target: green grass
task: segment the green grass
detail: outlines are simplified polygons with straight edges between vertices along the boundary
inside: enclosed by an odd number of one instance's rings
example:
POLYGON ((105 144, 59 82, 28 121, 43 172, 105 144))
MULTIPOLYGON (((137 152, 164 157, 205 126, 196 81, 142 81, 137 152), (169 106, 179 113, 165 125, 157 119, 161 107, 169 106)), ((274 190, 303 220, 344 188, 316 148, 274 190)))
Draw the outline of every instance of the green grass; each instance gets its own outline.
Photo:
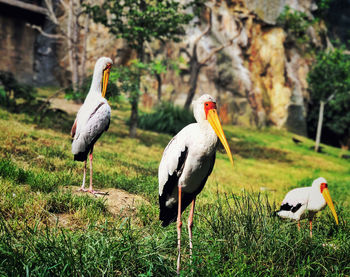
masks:
MULTIPOLYGON (((99 139, 94 150, 94 185, 99 189, 118 188, 141 196, 147 201, 135 211, 127 213, 113 213, 108 210, 108 204, 104 198, 95 198, 74 193, 72 186, 81 186, 83 163, 73 162, 70 150, 69 126, 73 123, 74 117, 68 115, 54 119, 48 117, 39 124, 32 115, 11 113, 0 109, 0 253, 0 276, 166 276, 176 275, 176 232, 175 223, 163 229, 158 220, 158 195, 157 172, 162 153, 171 136, 139 129, 139 136, 135 139, 128 138, 128 128, 125 123, 129 112, 127 106, 123 103, 113 109, 110 130, 99 139)), ((236 163, 233 169, 224 151, 220 147, 214 171, 197 200, 194 231, 194 250, 193 265, 189 263, 187 229, 183 228, 183 267, 182 276, 350 276, 350 212, 349 208, 350 190, 350 162, 339 156, 349 152, 323 145, 324 153, 316 153, 312 151, 313 142, 305 137, 298 146, 292 140, 293 135, 287 132, 271 129, 257 130, 235 126, 224 127, 236 163), (313 179, 320 176, 326 177, 340 221, 337 227, 328 208, 320 213, 314 225, 314 236, 310 240, 307 222, 302 222, 302 230, 298 233, 295 222, 283 221, 273 215, 286 192, 292 188, 310 185, 313 179)), ((184 227, 186 227, 187 211, 184 215, 184 227)))

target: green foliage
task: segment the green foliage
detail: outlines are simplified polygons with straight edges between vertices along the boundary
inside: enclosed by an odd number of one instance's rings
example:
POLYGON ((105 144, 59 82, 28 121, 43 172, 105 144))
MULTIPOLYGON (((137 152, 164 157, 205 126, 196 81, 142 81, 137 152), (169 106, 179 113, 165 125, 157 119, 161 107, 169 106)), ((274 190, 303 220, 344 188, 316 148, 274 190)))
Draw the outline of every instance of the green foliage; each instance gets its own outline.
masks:
MULTIPOLYGON (((79 89, 79 91, 74 91, 73 92, 72 87, 66 89, 65 92, 65 98, 71 100, 78 100, 82 102, 84 101, 90 89, 91 84, 92 80, 92 75, 88 76, 90 77, 85 78, 85 79, 82 85, 79 89)), ((118 102, 119 100, 120 92, 116 84, 115 83, 110 81, 108 84, 106 94, 106 98, 108 98, 108 101, 113 102, 118 102)))
POLYGON ((139 87, 139 79, 142 71, 146 69, 146 64, 141 63, 136 60, 131 62, 130 66, 121 66, 117 68, 112 68, 110 75, 110 80, 116 84, 118 91, 121 91, 128 95, 128 99, 131 104, 134 101, 138 102, 139 97, 141 94, 139 87))
POLYGON ((0 105, 7 106, 16 106, 16 100, 22 99, 28 103, 34 100, 37 92, 35 88, 32 86, 20 83, 15 79, 14 75, 10 72, 0 71, 0 84, 4 87, 0 87, 0 105))
POLYGON ((326 17, 329 10, 332 4, 333 0, 316 0, 317 10, 315 12, 316 16, 321 18, 325 18, 326 17))
POLYGON ((143 129, 174 135, 179 132, 182 128, 191 123, 195 122, 192 112, 182 108, 174 105, 171 103, 164 102, 156 107, 155 112, 148 114, 144 114, 139 117, 139 127, 143 129))
POLYGON ((109 28, 110 32, 117 37, 125 39, 131 47, 139 52, 143 50, 143 45, 146 41, 150 42, 154 39, 158 39, 164 41, 170 39, 176 41, 185 33, 184 29, 184 25, 188 24, 193 17, 191 14, 185 14, 184 11, 191 4, 184 6, 179 2, 171 0, 166 0, 146 2, 145 0, 133 0, 119 1, 107 0, 100 6, 96 5, 92 6, 87 6, 87 11, 91 13, 95 21, 101 23, 109 28), (111 17, 107 16, 107 10, 111 17))
POLYGON ((350 57, 344 53, 342 48, 336 48, 332 51, 328 52, 320 52, 317 56, 316 61, 309 73, 308 78, 311 102, 309 108, 309 112, 307 117, 309 133, 314 134, 316 130, 319 110, 319 102, 330 100, 325 106, 324 123, 324 129, 323 131, 324 137, 329 137, 333 139, 333 145, 337 139, 340 142, 345 145, 350 145, 350 87, 350 57))
POLYGON ((158 75, 166 72, 167 67, 166 66, 166 61, 164 60, 156 59, 152 61, 151 60, 149 72, 152 74, 158 74, 158 75))
POLYGON ((344 54, 344 49, 340 48, 336 48, 333 50, 328 52, 324 51, 320 52, 316 57, 316 61, 312 67, 308 75, 309 90, 310 90, 312 99, 317 98, 317 100, 321 100, 325 101, 333 94, 337 95, 341 95, 349 91, 350 83, 350 60, 348 55, 344 54))
POLYGON ((279 16, 277 20, 277 24, 278 24, 283 27, 283 28, 288 34, 292 39, 296 40, 297 43, 301 45, 305 43, 308 43, 310 39, 308 35, 306 34, 307 28, 313 24, 313 21, 309 19, 307 15, 305 13, 291 9, 289 6, 285 6, 284 10, 279 16))

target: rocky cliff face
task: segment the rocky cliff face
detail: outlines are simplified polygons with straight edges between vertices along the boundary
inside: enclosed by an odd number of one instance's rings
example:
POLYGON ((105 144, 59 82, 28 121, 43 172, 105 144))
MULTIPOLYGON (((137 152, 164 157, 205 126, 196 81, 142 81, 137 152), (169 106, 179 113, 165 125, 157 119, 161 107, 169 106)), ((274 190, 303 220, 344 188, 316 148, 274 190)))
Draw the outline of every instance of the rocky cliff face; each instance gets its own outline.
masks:
MULTIPOLYGON (((276 20, 286 5, 303 12, 312 17, 311 10, 316 8, 312 1, 262 1, 238 1, 212 1, 206 4, 212 8, 212 19, 213 25, 210 33, 202 38, 198 45, 198 51, 199 59, 205 59, 215 47, 222 45, 239 33, 239 35, 231 46, 226 47, 212 58, 202 70, 199 79, 197 94, 210 93, 218 98, 221 108, 221 116, 224 123, 251 124, 260 126, 271 125, 279 127, 284 127, 301 134, 305 134, 306 101, 308 96, 306 79, 310 63, 310 56, 305 55, 303 48, 287 39, 288 33, 276 24, 276 20)), ((171 99, 179 104, 183 104, 188 90, 188 82, 189 76, 185 71, 180 80, 175 74, 169 73, 164 77, 163 90, 166 99, 171 99)), ((190 52, 194 41, 203 31, 207 25, 206 19, 208 16, 204 13, 202 18, 196 20, 201 23, 196 27, 188 27, 186 40, 179 44, 168 44, 165 51, 174 59, 181 55, 188 62, 189 58, 180 52, 182 48, 190 52)), ((312 26, 308 32, 315 33, 312 26)), ((318 38, 313 34, 313 39, 317 42, 318 38)))

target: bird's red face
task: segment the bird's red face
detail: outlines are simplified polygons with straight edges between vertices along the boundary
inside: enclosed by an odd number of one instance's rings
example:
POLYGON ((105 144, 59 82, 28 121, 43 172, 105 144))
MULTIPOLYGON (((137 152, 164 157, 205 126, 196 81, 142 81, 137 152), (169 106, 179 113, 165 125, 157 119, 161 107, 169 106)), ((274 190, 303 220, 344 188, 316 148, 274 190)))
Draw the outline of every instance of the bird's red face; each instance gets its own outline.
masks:
POLYGON ((204 109, 207 121, 209 122, 218 137, 222 143, 227 153, 232 164, 233 166, 233 160, 231 152, 226 138, 221 125, 217 112, 216 107, 216 103, 211 101, 209 101, 204 103, 204 109))
POLYGON ((321 183, 320 187, 320 191, 324 198, 332 213, 334 217, 337 224, 338 224, 338 217, 334 207, 333 202, 330 195, 328 188, 327 183, 321 183))
POLYGON ((326 188, 328 188, 327 183, 322 183, 320 186, 320 190, 322 194, 324 190, 326 188))
POLYGON ((206 120, 208 118, 208 114, 209 110, 215 109, 216 111, 216 103, 209 101, 210 102, 205 102, 204 104, 204 108, 206 116, 206 120))
POLYGON ((110 69, 112 65, 109 63, 108 63, 103 71, 102 88, 103 86, 102 91, 102 97, 105 97, 108 81, 109 79, 110 69))

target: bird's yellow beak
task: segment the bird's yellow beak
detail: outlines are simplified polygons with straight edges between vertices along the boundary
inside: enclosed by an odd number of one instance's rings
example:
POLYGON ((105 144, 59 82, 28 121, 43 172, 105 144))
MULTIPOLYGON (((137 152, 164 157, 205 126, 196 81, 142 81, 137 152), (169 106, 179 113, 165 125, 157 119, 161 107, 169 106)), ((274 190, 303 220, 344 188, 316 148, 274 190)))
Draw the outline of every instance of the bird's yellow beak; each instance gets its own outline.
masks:
POLYGON ((230 148, 229 147, 228 143, 222 128, 216 109, 211 109, 208 111, 207 118, 207 119, 210 124, 214 130, 218 137, 222 143, 226 151, 232 165, 233 165, 233 160, 230 148))
POLYGON ((110 68, 106 68, 103 73, 103 77, 102 84, 103 88, 102 89, 102 97, 105 97, 106 92, 109 78, 110 72, 110 68))
POLYGON ((335 219, 337 225, 338 223, 338 217, 330 195, 328 188, 324 188, 322 192, 323 197, 324 197, 326 202, 330 209, 335 219))

